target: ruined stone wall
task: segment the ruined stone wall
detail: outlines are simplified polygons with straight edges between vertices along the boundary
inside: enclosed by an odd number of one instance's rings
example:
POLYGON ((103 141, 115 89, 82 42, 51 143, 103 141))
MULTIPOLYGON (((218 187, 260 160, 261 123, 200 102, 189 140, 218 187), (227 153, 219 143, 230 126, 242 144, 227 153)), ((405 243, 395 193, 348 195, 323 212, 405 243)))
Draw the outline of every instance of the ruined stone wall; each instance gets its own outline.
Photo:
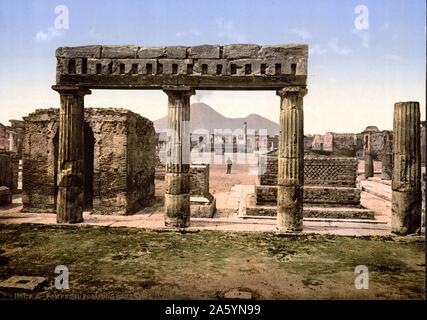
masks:
POLYGON ((132 212, 142 207, 148 206, 154 197, 155 191, 155 186, 154 181, 155 177, 156 153, 155 130, 151 121, 137 114, 128 112, 127 159, 128 166, 127 179, 127 186, 126 190, 127 194, 128 209, 132 212))
POLYGON ((210 196, 209 189, 209 180, 210 168, 209 164, 201 164, 193 163, 190 167, 190 196, 203 196, 207 198, 210 196))
POLYGON ((0 151, 0 186, 5 186, 11 189, 13 185, 13 173, 11 157, 9 153, 0 151))
POLYGON ((420 132, 421 138, 420 136, 421 144, 421 160, 422 166, 426 166, 426 151, 427 153, 426 146, 426 138, 427 140, 426 133, 426 123, 425 121, 421 121, 422 124, 420 132))
POLYGON ((11 124, 10 131, 11 129, 10 138, 11 139, 13 140, 8 143, 12 146, 10 150, 10 151, 15 153, 17 154, 19 159, 22 159, 22 150, 23 138, 25 130, 25 125, 24 121, 20 120, 9 120, 11 124))
POLYGON ((323 150, 328 151, 333 151, 333 133, 327 133, 324 135, 323 142, 323 150))
POLYGON ((319 134, 315 134, 313 140, 312 145, 312 149, 315 150, 323 150, 324 140, 324 136, 319 134))
POLYGON ((22 195, 23 211, 34 212, 53 212, 55 207, 55 199, 56 189, 54 177, 56 173, 57 167, 55 152, 57 155, 57 149, 54 145, 54 139, 58 130, 57 115, 57 109, 48 109, 46 110, 38 110, 24 118, 25 124, 25 131, 23 141, 23 168, 22 177, 23 191, 22 195))
POLYGON ((304 136, 304 150, 310 150, 312 149, 312 145, 314 140, 314 136, 312 135, 307 135, 309 136, 304 136))
MULTIPOLYGON (((357 174, 357 158, 337 157, 315 156, 310 156, 306 155, 304 158, 304 185, 318 185, 327 186, 350 187, 355 187, 357 174)), ((276 185, 277 181, 278 167, 277 152, 270 152, 262 165, 265 171, 258 178, 261 185, 276 185)))
MULTIPOLYGON (((360 206, 360 189, 356 188, 357 166, 357 158, 319 156, 305 155, 304 160, 304 188, 303 199, 304 203, 320 205, 347 205, 360 206)), ((256 204, 269 203, 277 202, 277 173, 278 169, 277 152, 269 152, 262 163, 265 173, 258 176, 258 180, 255 188, 256 204)))
POLYGON ((8 130, 7 126, 4 125, 0 123, 0 150, 9 150, 9 137, 8 130))
MULTIPOLYGON (((126 214, 134 211, 149 201, 154 195, 154 128, 152 122, 125 109, 101 109, 85 108, 85 203, 97 214, 126 214)), ((24 211, 35 212, 53 212, 55 208, 57 158, 58 146, 58 109, 37 110, 25 118, 25 131, 23 147, 23 199, 24 211)))

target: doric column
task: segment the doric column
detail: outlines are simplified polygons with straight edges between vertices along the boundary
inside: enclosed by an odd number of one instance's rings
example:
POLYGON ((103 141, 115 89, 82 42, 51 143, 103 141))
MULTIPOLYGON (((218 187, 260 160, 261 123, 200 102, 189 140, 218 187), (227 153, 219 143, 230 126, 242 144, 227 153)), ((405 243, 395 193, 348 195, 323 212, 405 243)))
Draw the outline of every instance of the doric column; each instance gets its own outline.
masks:
POLYGON ((383 149, 381 155, 382 168, 381 177, 382 180, 391 180, 392 178, 392 167, 393 169, 392 160, 393 157, 392 152, 392 132, 390 131, 384 131, 383 134, 383 149))
POLYGON ((364 138, 364 171, 365 179, 367 179, 374 176, 374 170, 372 154, 371 141, 371 134, 369 133, 365 133, 364 138))
POLYGON ((302 231, 303 225, 303 159, 304 155, 303 134, 303 97, 307 92, 306 88, 294 87, 286 87, 276 92, 281 97, 280 116, 279 150, 278 159, 278 180, 277 203, 277 223, 279 231, 290 231, 288 232, 302 231))
POLYGON ((167 159, 165 181, 166 185, 165 194, 165 225, 184 228, 189 226, 190 222, 190 177, 189 173, 190 161, 190 96, 194 94, 194 90, 187 87, 178 87, 174 88, 165 88, 164 91, 168 96, 168 131, 167 144, 168 155, 167 159))
POLYGON ((58 188, 56 213, 58 223, 77 223, 83 221, 84 189, 84 95, 91 94, 89 90, 76 87, 69 87, 53 86, 53 89, 60 93, 59 139, 58 164, 58 169, 57 184, 58 188))
POLYGON ((392 189, 392 232, 399 234, 408 234, 416 232, 421 225, 421 172, 420 149, 420 111, 418 102, 399 102, 394 105, 393 134, 393 166, 392 189))

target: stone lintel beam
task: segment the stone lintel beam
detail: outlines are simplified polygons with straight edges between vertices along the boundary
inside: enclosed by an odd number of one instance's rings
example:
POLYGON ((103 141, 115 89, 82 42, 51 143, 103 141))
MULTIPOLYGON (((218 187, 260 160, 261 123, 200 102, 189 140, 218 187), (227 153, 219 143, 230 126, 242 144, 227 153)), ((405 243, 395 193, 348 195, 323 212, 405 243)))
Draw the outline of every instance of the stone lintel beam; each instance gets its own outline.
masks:
POLYGON ((278 180, 277 223, 279 231, 292 232, 302 231, 303 225, 302 207, 303 195, 303 181, 304 183, 303 166, 304 149, 303 142, 303 97, 307 92, 306 88, 302 87, 290 86, 277 91, 277 94, 281 97, 280 116, 279 150, 278 155, 278 180))
POLYGON ((83 221, 84 183, 84 95, 90 94, 90 90, 76 86, 53 86, 52 88, 60 93, 59 141, 58 162, 58 176, 57 183, 58 189, 56 210, 58 223, 78 223, 83 221))
POLYGON ((168 122, 167 145, 167 157, 165 181, 166 182, 165 199, 165 225, 175 227, 184 228, 190 226, 190 176, 189 172, 190 164, 190 98, 195 92, 191 87, 164 87, 164 91, 168 96, 168 122))

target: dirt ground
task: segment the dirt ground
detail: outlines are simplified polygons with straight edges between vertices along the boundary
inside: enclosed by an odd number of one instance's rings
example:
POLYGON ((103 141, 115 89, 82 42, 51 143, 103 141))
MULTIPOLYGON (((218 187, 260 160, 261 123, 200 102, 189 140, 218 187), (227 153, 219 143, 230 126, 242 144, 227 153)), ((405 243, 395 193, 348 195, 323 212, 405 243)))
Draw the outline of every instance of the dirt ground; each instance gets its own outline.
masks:
MULTIPOLYGON (((249 293, 254 299, 424 299, 424 242, 420 240, 381 238, 359 238, 315 235, 287 236, 264 233, 200 232, 194 233, 160 232, 131 228, 56 226, 23 224, 19 225, 0 225, 0 281, 17 274, 48 277, 46 284, 36 292, 28 293, 25 299, 212 299, 223 298, 226 293, 233 290, 249 293), (70 271, 69 290, 57 290, 54 286, 55 269, 56 265, 66 265, 70 271), (369 272, 369 289, 355 289, 356 265, 367 265, 369 272)), ((18 297, 20 292, 0 290, 0 298, 18 297)))

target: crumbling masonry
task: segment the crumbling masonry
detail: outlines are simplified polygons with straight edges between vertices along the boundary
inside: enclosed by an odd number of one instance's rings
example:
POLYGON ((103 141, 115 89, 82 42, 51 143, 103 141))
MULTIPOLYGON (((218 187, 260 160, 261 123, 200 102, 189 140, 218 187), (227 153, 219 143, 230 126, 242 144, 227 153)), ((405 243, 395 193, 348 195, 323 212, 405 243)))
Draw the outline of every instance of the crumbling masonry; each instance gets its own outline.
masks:
POLYGON ((126 214, 131 213, 148 204, 154 196, 155 134, 152 122, 130 111, 123 109, 104 109, 86 108, 83 115, 61 113, 56 109, 37 110, 25 118, 25 135, 23 147, 23 210, 29 212, 57 212, 59 204, 58 220, 78 222, 82 219, 81 215, 74 216, 70 209, 61 206, 71 200, 81 213, 84 208, 98 214, 126 214), (73 150, 61 149, 61 138, 69 141, 73 132, 59 131, 61 118, 76 121, 83 120, 78 128, 80 132, 74 132, 79 138, 73 150), (77 168, 73 168, 70 162, 82 157, 77 168), (69 177, 69 170, 75 170, 76 177, 69 177), (67 193, 68 188, 72 190, 72 194, 67 193))

